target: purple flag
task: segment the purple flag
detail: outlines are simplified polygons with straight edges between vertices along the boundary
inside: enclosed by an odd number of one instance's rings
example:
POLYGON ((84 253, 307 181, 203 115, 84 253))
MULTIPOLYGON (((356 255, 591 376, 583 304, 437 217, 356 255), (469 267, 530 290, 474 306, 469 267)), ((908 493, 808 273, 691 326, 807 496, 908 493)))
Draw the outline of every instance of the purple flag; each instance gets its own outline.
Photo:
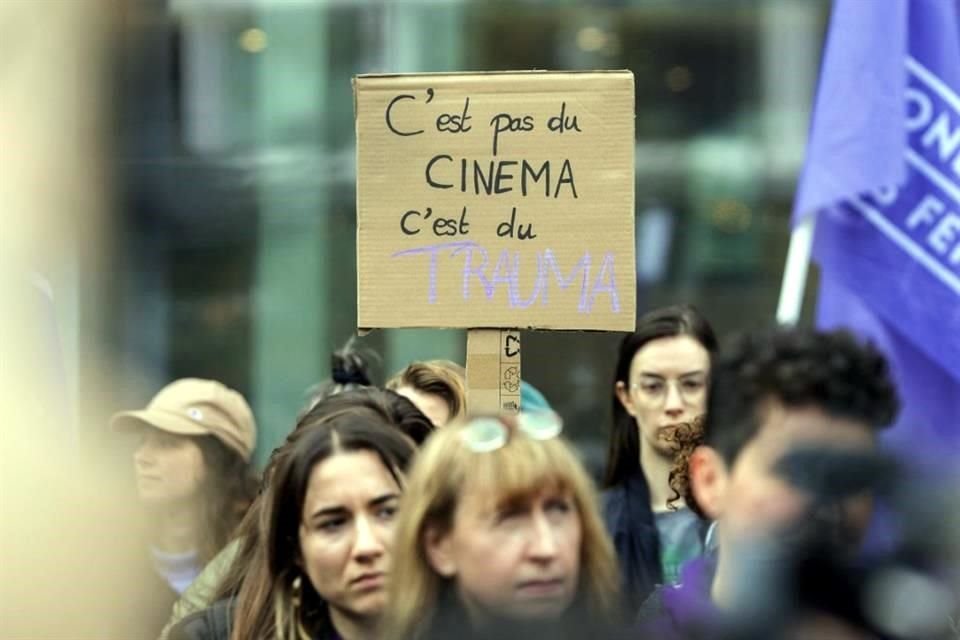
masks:
POLYGON ((835 0, 806 160, 795 203, 794 222, 814 212, 818 216, 813 253, 822 275, 817 324, 827 327, 845 326, 874 341, 889 356, 905 407, 888 439, 902 451, 960 454, 960 0, 835 0))

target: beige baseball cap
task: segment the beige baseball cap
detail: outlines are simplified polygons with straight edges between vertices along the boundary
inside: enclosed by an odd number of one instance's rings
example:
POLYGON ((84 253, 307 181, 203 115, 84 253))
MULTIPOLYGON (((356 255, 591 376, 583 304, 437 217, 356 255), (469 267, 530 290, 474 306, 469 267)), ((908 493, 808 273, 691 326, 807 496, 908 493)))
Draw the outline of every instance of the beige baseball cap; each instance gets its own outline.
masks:
POLYGON ((211 434, 249 462, 256 442, 256 425, 251 409, 241 394, 216 381, 203 379, 185 378, 172 382, 156 394, 145 409, 117 413, 110 420, 111 427, 117 430, 128 430, 141 429, 145 426, 156 428, 174 434, 195 436, 211 434))

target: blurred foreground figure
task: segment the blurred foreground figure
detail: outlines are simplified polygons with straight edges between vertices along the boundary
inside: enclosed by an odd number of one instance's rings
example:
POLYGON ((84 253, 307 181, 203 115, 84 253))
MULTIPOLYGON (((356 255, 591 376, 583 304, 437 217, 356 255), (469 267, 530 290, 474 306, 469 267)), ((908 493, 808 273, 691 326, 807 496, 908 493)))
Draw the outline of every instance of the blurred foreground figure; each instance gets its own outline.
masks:
POLYGON ((159 579, 151 588, 142 590, 145 600, 140 612, 145 637, 157 637, 174 601, 199 574, 202 569, 231 539, 256 493, 257 482, 250 463, 256 436, 255 422, 248 404, 240 394, 213 380, 181 379, 162 389, 143 410, 118 413, 110 421, 114 429, 137 433, 141 443, 134 453, 137 493, 147 514, 147 540, 151 562, 159 579))
POLYGON ((403 500, 394 545, 394 566, 382 637, 394 640, 449 638, 582 638, 593 632, 605 637, 618 604, 618 579, 613 550, 602 523, 592 482, 571 449, 560 438, 560 421, 552 414, 523 414, 517 419, 483 417, 442 429, 432 436, 415 462, 403 500))
POLYGON ((800 608, 781 618, 780 604, 797 602, 791 575, 782 568, 795 565, 801 550, 816 548, 821 558, 821 541, 838 560, 850 558, 860 546, 873 506, 867 485, 829 487, 834 499, 823 501, 789 477, 783 466, 795 452, 814 451, 813 461, 832 456, 868 457, 876 450, 877 430, 894 420, 898 403, 885 360, 873 347, 861 346, 846 332, 822 333, 806 330, 776 330, 768 333, 743 335, 730 341, 715 359, 706 417, 700 432, 688 436, 673 483, 691 507, 717 522, 718 552, 693 561, 683 569, 679 587, 658 589, 641 609, 641 625, 655 637, 860 637, 849 620, 800 608))
POLYGON ((116 124, 107 107, 115 65, 114 29, 123 3, 100 1, 39 3, 29 0, 0 1, 0 167, 0 198, 4 213, 4 229, 0 236, 0 415, 0 638, 111 638, 105 626, 118 612, 114 594, 134 583, 133 570, 116 560, 123 493, 107 472, 111 460, 92 444, 80 415, 96 414, 95 430, 110 412, 97 404, 94 389, 107 388, 92 336, 85 331, 75 338, 81 350, 75 361, 82 374, 75 376, 61 350, 58 301, 92 293, 87 285, 104 280, 90 268, 110 255, 103 233, 110 209, 105 150, 116 124), (67 288, 64 281, 85 285, 83 295, 67 288), (81 411, 75 410, 73 389, 81 390, 81 411))

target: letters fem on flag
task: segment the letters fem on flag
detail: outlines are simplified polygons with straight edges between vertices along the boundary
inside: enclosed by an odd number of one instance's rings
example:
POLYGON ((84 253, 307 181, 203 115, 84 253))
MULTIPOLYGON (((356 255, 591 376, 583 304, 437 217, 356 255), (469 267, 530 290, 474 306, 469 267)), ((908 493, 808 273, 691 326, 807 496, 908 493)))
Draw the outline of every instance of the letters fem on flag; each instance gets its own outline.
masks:
POLYGON ((889 357, 905 405, 889 440, 918 452, 960 453, 960 0, 835 0, 826 46, 804 169, 798 186, 793 221, 795 227, 808 227, 816 220, 812 253, 822 270, 817 321, 823 327, 845 326, 874 341, 889 357))

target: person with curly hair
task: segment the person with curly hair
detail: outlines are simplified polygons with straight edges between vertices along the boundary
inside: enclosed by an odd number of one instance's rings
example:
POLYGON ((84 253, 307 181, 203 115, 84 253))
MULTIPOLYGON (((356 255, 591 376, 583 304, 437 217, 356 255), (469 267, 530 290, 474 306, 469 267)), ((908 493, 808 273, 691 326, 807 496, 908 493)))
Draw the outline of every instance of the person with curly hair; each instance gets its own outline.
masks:
MULTIPOLYGON (((657 589, 640 610, 640 627, 654 637, 685 637, 705 628, 712 628, 745 597, 755 599, 766 597, 743 573, 746 566, 758 567, 752 554, 765 542, 789 543, 822 524, 809 494, 787 480, 781 465, 787 455, 805 451, 826 451, 852 455, 868 454, 875 450, 878 431, 892 422, 899 408, 897 396, 885 358, 872 346, 858 343, 850 333, 781 328, 759 333, 745 333, 732 337, 713 361, 705 420, 681 436, 671 486, 695 512, 717 522, 717 551, 690 562, 683 569, 678 587, 657 589)), ((841 551, 852 551, 860 545, 873 506, 869 495, 856 494, 838 501, 829 526, 836 529, 841 551)))

